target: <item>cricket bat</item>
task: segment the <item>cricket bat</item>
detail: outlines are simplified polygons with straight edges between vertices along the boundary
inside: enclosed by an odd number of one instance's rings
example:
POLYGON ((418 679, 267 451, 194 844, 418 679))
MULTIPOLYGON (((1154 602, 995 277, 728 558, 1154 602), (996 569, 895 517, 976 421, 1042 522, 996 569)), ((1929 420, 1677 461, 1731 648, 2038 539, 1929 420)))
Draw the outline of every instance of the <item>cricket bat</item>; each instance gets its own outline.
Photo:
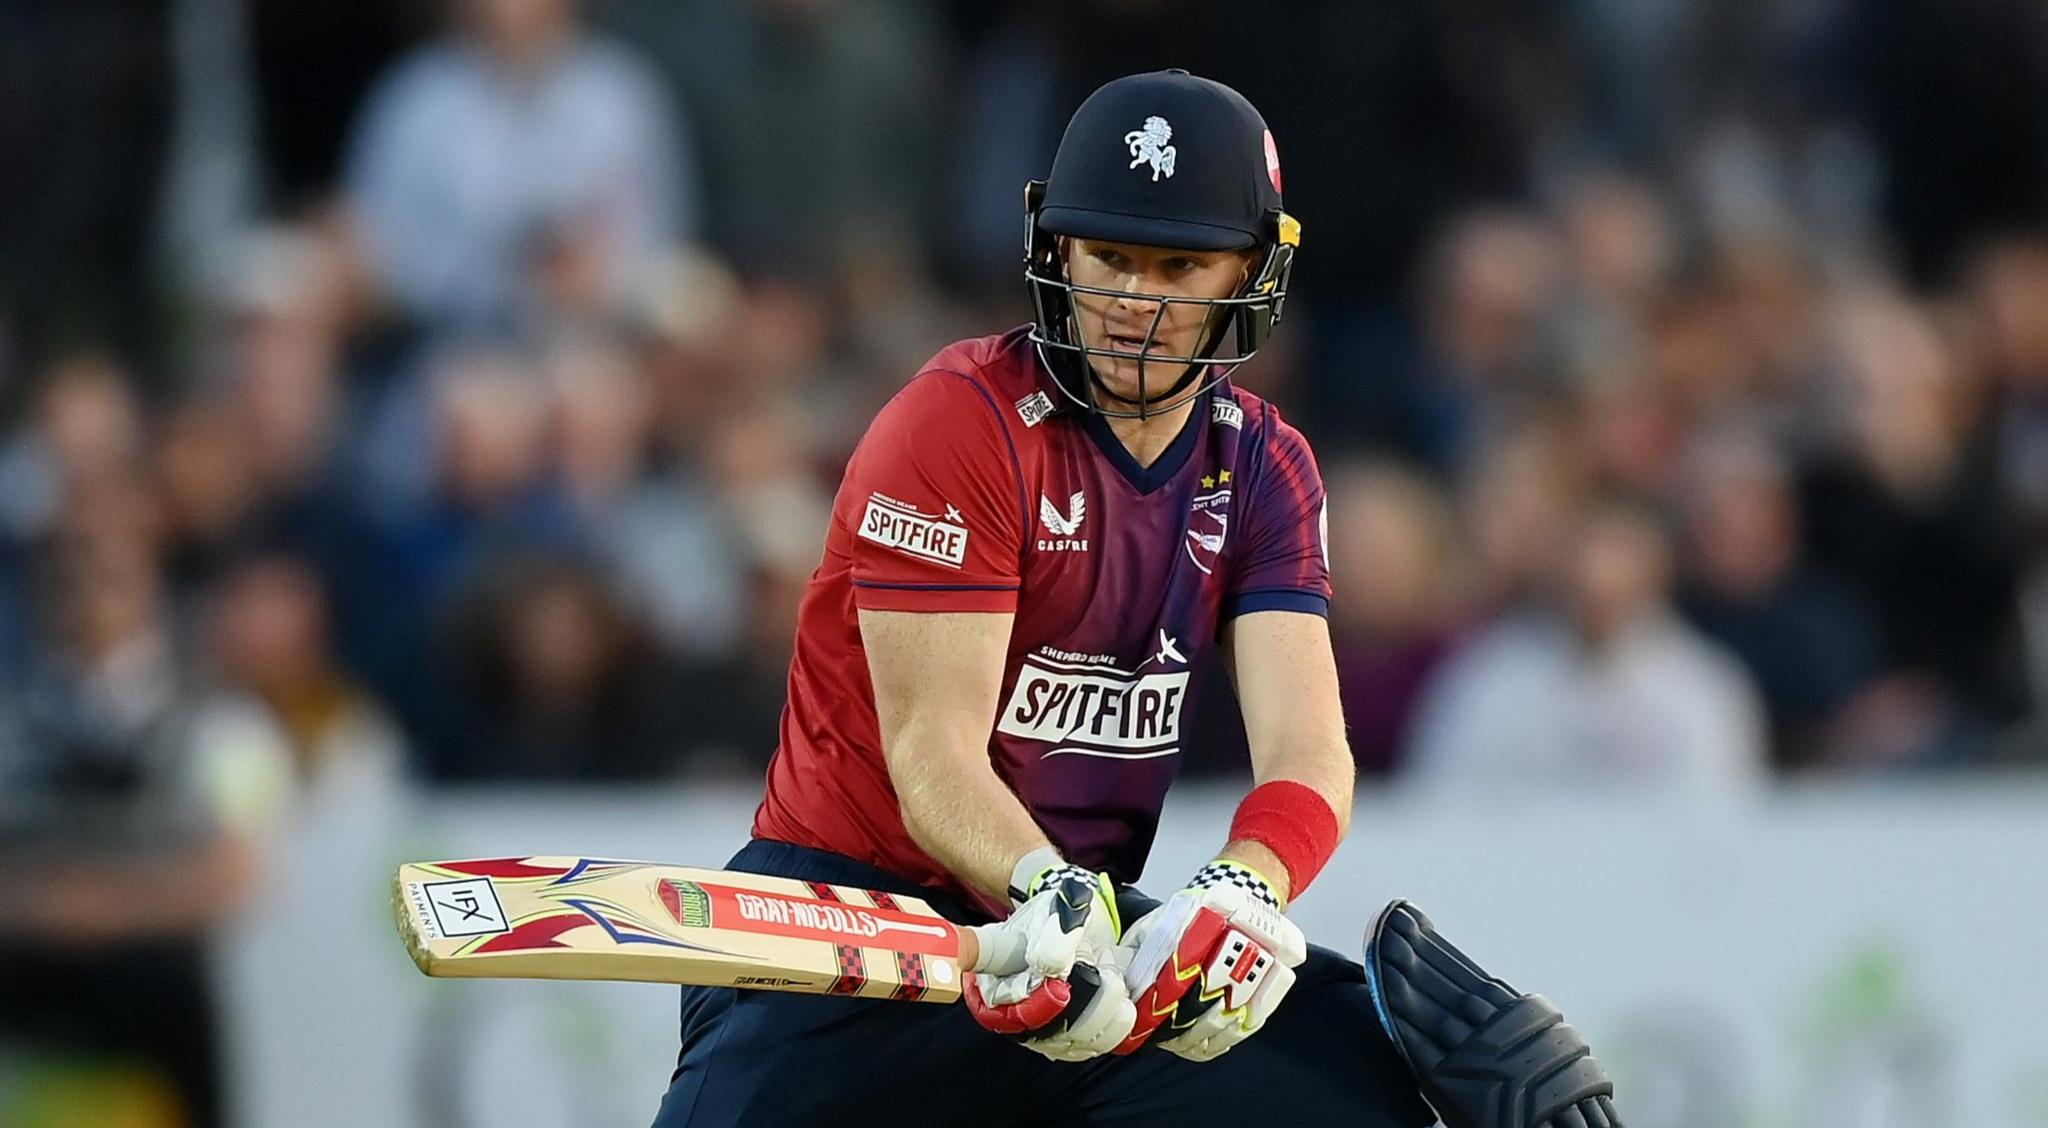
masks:
POLYGON ((415 964, 428 976, 640 981, 950 1003, 960 995, 962 974, 975 968, 981 950, 976 933, 943 919, 918 898, 781 877, 649 863, 555 856, 407 863, 398 869, 392 889, 397 926, 415 964))

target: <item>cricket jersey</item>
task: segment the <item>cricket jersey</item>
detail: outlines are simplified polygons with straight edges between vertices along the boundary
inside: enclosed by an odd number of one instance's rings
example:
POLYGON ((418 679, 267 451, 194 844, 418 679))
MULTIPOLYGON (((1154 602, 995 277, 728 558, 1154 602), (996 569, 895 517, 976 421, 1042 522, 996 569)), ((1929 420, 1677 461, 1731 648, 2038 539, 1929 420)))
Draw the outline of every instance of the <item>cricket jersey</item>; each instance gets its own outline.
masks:
POLYGON ((753 834, 846 855, 965 900, 987 904, 917 846, 903 823, 886 768, 857 612, 1011 612, 1014 619, 988 750, 992 765, 1065 858, 1127 882, 1139 876, 1180 757, 1195 679, 1230 616, 1264 609, 1326 614, 1329 596, 1324 490, 1309 447, 1271 405, 1223 380, 1201 397, 1183 430, 1151 466, 1139 466, 1099 415, 1070 407, 1022 330, 960 342, 942 351, 882 409, 852 456, 836 498, 823 557, 802 598, 785 712, 753 834))

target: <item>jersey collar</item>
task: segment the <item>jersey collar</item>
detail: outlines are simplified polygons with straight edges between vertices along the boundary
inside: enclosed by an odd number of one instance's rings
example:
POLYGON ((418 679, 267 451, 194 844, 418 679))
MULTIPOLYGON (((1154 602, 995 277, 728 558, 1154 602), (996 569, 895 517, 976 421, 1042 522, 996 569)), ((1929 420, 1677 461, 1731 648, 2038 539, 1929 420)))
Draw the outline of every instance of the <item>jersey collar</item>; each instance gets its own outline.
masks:
POLYGON ((1094 412, 1085 412, 1081 421, 1083 428, 1110 464, 1141 495, 1153 492, 1173 479, 1188 463, 1203 431, 1213 415, 1212 403, 1219 389, 1228 386, 1225 380, 1199 395, 1181 430, 1160 457, 1149 466, 1142 466, 1117 437, 1104 416, 1094 412))
POLYGON ((1062 414, 1079 415, 1079 425, 1115 470, 1141 495, 1150 494, 1173 479, 1187 465, 1202 434, 1214 416, 1213 404, 1218 397, 1231 397, 1232 382, 1227 376, 1199 394, 1193 410, 1172 443, 1150 467, 1140 465, 1116 436, 1103 415, 1070 406, 1029 343, 1029 324, 1012 329, 1004 344, 1024 346, 1036 386, 1060 406, 1062 414))

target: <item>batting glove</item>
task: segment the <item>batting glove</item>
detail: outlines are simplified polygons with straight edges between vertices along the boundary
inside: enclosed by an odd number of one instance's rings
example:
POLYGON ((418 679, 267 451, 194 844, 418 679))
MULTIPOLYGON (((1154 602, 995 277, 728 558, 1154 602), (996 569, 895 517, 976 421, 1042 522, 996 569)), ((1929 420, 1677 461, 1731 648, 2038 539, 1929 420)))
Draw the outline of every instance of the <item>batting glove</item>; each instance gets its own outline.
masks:
POLYGON ((1013 876, 1011 895, 1016 908, 1005 921, 978 929, 983 951, 975 972, 966 979, 964 995, 970 1012, 983 1027, 1009 1036, 1052 1060, 1081 1061, 1110 1051, 1128 1037, 1136 1016, 1125 982, 1117 941, 1120 928, 1109 878, 1063 862, 1048 848, 1026 856, 1013 876))
POLYGON ((1295 980, 1294 969, 1306 959, 1306 940, 1299 928, 1283 915, 1273 888, 1260 874, 1238 863, 1218 860, 1202 868, 1186 887, 1131 926, 1124 939, 1127 986, 1138 1012, 1132 1031, 1115 1052, 1128 1054, 1149 1041, 1192 1061, 1212 1060, 1257 1031, 1266 1022, 1295 980))

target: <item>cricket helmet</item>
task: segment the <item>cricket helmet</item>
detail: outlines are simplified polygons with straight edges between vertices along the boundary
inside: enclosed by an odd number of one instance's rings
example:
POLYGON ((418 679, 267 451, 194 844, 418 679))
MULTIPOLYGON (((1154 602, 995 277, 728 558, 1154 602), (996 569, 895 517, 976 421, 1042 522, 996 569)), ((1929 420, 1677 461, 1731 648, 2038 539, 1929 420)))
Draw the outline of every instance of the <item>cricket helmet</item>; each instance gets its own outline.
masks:
POLYGON ((1142 417, 1203 392, 1257 352, 1280 321, 1301 226, 1283 210, 1277 149, 1262 116, 1240 93, 1220 83, 1173 69, 1118 78, 1098 89, 1078 108, 1063 135, 1048 180, 1026 184, 1026 281, 1035 307, 1031 340, 1067 397, 1084 408, 1113 416, 1142 417), (1072 283, 1058 242, 1062 236, 1194 251, 1254 250, 1254 265, 1234 295, 1215 299, 1123 292, 1072 283), (1134 400, 1104 387, 1088 362, 1090 357, 1129 358, 1104 342, 1085 341, 1075 307, 1076 294, 1138 299, 1158 305, 1141 356, 1138 395, 1134 400), (1191 356, 1155 353, 1152 338, 1172 305, 1205 307, 1209 329, 1191 356), (1154 396, 1146 389, 1144 371, 1154 362, 1172 374, 1168 388, 1154 396))

